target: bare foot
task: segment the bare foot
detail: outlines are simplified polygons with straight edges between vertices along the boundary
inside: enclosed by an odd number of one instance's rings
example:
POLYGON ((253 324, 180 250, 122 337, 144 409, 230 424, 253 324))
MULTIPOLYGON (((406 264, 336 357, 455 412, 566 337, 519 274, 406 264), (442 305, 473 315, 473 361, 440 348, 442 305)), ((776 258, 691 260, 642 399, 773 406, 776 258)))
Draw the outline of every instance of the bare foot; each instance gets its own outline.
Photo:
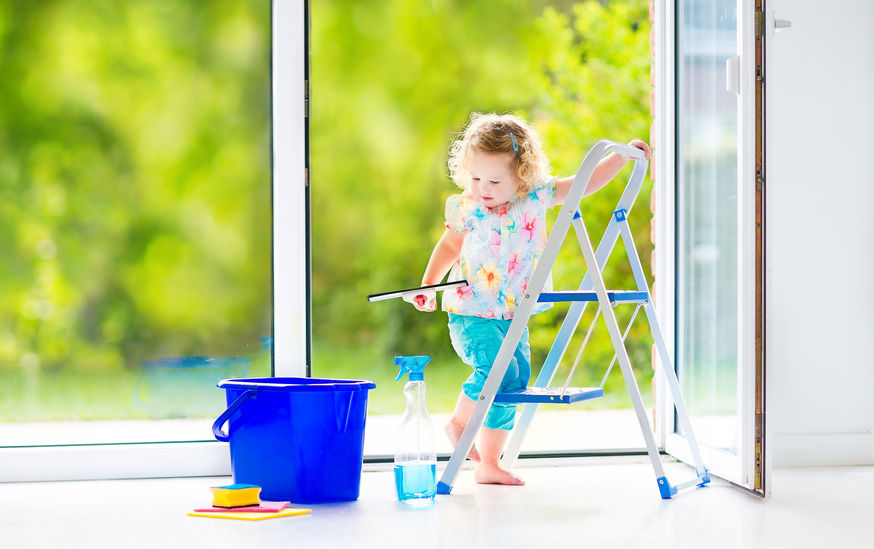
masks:
POLYGON ((488 465, 481 463, 476 469, 474 475, 476 482, 482 484, 495 484, 521 486, 525 484, 522 479, 503 469, 496 465, 488 465))
MULTIPOLYGON (((464 426, 459 426, 450 420, 445 427, 445 431, 454 449, 457 445, 458 441, 464 429, 464 426)), ((471 449, 467 457, 475 462, 480 462, 480 457, 475 445, 471 449)))

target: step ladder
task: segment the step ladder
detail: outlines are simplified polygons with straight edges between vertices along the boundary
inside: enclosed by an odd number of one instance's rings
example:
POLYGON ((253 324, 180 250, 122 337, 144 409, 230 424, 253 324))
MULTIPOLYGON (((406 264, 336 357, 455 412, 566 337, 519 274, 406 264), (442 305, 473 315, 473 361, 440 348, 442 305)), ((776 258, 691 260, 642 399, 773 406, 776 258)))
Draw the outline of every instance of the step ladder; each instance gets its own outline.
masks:
POLYGON ((526 293, 522 298, 469 420, 437 485, 437 493, 448 495, 483 423, 487 412, 493 402, 525 403, 502 457, 501 466, 510 470, 516 462, 523 439, 539 403, 575 403, 603 396, 603 385, 617 359, 640 426, 662 498, 668 499, 684 488, 706 485, 711 480, 703 463, 671 360, 664 342, 641 263, 633 241, 627 217, 640 190, 647 168, 643 152, 634 147, 602 139, 594 145, 581 164, 530 280, 526 293), (677 418, 690 447, 696 474, 691 480, 673 486, 666 477, 654 437, 624 344, 624 340, 640 308, 644 310, 656 345, 665 378, 676 410, 677 418), (501 393, 497 391, 535 305, 540 302, 572 302, 534 385, 523 390, 501 393), (634 159, 633 172, 614 211, 596 251, 594 251, 579 209, 581 199, 598 162, 611 151, 634 159), (568 385, 599 315, 603 316, 615 354, 600 387, 573 388, 568 385), (541 291, 572 224, 584 256, 587 272, 577 291, 541 291), (555 372, 587 306, 592 301, 599 307, 589 328, 564 387, 550 387, 555 372), (620 236, 623 241, 637 287, 632 290, 606 290, 602 270, 620 236), (625 333, 620 333, 613 307, 625 303, 637 305, 625 333))

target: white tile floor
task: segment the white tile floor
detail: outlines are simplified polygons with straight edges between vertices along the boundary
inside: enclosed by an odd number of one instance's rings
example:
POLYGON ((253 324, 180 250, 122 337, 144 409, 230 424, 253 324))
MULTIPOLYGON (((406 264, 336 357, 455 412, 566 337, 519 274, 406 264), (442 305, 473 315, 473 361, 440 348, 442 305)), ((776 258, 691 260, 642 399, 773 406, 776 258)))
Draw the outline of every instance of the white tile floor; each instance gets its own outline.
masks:
MULTIPOLYGON (((704 549, 739 548, 874 547, 874 467, 775 470, 772 500, 763 501, 717 479, 707 488, 686 491, 669 501, 660 500, 648 462, 611 462, 591 459, 568 466, 524 465, 517 470, 529 484, 521 488, 474 485, 469 469, 462 472, 451 496, 439 496, 435 505, 420 510, 395 502, 390 471, 364 472, 358 502, 315 506, 311 515, 252 522, 187 517, 184 512, 211 499, 207 487, 230 482, 228 478, 207 478, 7 484, 0 485, 0 547, 6 549, 56 547, 200 547, 204 548, 339 547, 544 547, 557 544, 563 547, 704 549)), ((679 483, 689 473, 686 465, 666 464, 667 473, 679 483)))

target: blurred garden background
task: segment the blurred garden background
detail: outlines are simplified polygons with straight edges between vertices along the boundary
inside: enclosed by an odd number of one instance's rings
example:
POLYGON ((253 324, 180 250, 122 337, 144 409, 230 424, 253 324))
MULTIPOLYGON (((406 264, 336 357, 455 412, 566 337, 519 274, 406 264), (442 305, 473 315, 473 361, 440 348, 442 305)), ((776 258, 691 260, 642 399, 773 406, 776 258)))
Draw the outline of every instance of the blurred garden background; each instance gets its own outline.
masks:
POLYGON ((214 414, 215 377, 241 373, 270 375, 262 337, 271 335, 270 1, 243 2, 58 0, 41 2, 3 1, 0 9, 0 258, 0 421, 172 417, 214 414), (204 361, 143 367, 144 362, 168 357, 201 355, 248 358, 251 362, 229 366, 204 361))
MULTIPOLYGON (((222 398, 213 378, 270 375, 271 287, 270 1, 57 1, 0 3, 0 258, 0 422, 215 416, 222 398), (243 360, 186 367, 150 362, 176 356, 239 357, 243 360), (200 405, 194 393, 218 396, 200 405)), ((572 1, 312 0, 310 4, 312 320, 313 376, 374 379, 370 413, 401 413, 404 406, 391 357, 401 354, 431 354, 435 359, 427 374, 431 412, 449 412, 468 369, 451 352, 443 313, 425 314, 398 300, 368 304, 367 294, 417 285, 443 224, 444 201, 455 191, 446 169, 447 147, 473 111, 513 112, 533 122, 542 135, 555 175, 571 175, 596 140, 649 139, 649 24, 647 0, 572 1)), ((585 201, 582 210, 594 239, 599 237, 630 174, 627 168, 613 184, 585 201)), ((595 333, 572 384, 598 385, 613 352, 602 325, 595 333)), ((566 308, 556 307, 530 321, 534 375, 544 359, 566 308)), ((645 322, 638 322, 627 342, 644 398, 650 402, 650 339, 645 322)), ((650 274, 650 185, 648 179, 629 218, 645 269, 650 274)), ((569 241, 553 271, 556 288, 577 288, 584 274, 581 253, 569 241)), ((607 267, 608 286, 622 288, 634 285, 620 246, 607 267)), ((607 397, 587 407, 630 407, 618 370, 607 381, 607 397)), ((573 341, 557 378, 565 377, 583 334, 573 341)), ((633 308, 616 310, 626 322, 633 308)))

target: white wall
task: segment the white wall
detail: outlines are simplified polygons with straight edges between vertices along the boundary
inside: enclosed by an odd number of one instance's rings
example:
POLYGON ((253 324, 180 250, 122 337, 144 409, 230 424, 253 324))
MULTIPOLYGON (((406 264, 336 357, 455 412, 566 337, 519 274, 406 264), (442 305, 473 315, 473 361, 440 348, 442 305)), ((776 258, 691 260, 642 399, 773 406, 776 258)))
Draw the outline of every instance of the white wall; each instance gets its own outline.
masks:
POLYGON ((773 466, 874 464, 874 161, 874 3, 870 0, 767 0, 766 9, 779 19, 791 20, 791 28, 776 35, 767 26, 766 109, 766 316, 767 413, 770 460, 773 466))

